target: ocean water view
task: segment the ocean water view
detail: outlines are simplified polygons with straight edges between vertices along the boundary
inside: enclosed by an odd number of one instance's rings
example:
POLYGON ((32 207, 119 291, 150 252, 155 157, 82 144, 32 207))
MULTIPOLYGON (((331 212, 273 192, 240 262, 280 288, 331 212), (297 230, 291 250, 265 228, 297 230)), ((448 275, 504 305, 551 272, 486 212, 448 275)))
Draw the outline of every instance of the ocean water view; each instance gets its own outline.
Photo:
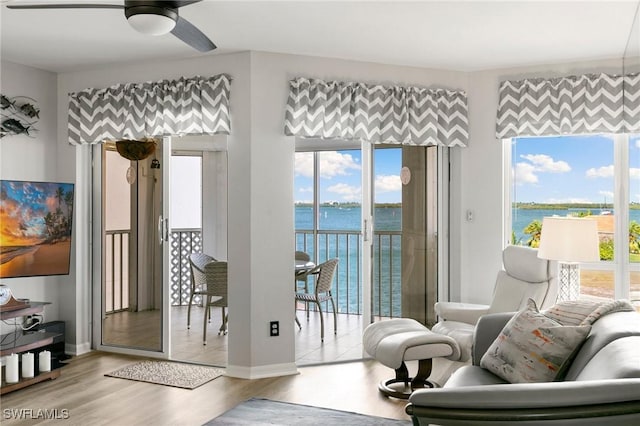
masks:
MULTIPOLYGON (((336 257, 340 259, 337 275, 335 294, 338 312, 362 314, 360 284, 362 276, 359 262, 361 238, 360 232, 361 210, 360 205, 346 205, 321 206, 319 210, 318 249, 318 261, 321 262, 329 258, 336 257)), ((374 216, 374 238, 373 311, 374 315, 389 316, 401 316, 401 248, 402 208, 398 206, 375 207, 374 216)), ((606 211, 600 208, 586 209, 567 208, 563 209, 531 209, 513 208, 512 213, 513 223, 512 227, 517 242, 524 245, 530 237, 523 230, 534 220, 542 221, 545 216, 560 216, 575 215, 589 211, 593 215, 598 215, 606 211)), ((295 206, 296 250, 306 251, 314 260, 316 249, 313 238, 313 207, 306 205, 295 206)), ((640 210, 630 209, 630 221, 640 222, 640 210)))

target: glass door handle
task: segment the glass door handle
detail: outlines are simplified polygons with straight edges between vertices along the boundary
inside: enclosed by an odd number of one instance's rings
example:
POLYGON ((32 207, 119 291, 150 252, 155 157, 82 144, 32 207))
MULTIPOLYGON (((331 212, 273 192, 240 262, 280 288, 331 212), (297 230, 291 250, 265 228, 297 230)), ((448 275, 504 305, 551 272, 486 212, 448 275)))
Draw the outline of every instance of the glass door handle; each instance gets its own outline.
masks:
POLYGON ((368 219, 364 219, 363 241, 368 242, 366 241, 370 241, 371 237, 370 225, 370 221, 368 219))
POLYGON ((159 244, 162 245, 164 240, 165 241, 169 241, 168 219, 161 216, 159 216, 158 221, 158 234, 159 244))

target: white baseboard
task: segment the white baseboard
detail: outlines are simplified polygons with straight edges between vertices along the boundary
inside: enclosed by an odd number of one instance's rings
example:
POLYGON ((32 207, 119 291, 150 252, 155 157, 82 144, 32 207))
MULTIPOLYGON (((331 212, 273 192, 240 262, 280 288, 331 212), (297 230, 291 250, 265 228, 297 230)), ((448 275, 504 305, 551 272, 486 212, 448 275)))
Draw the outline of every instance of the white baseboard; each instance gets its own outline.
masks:
POLYGON ((77 345, 74 345, 66 343, 65 344, 65 353, 76 356, 84 354, 92 351, 91 346, 92 345, 88 342, 77 345))
POLYGON ((285 376, 298 374, 296 363, 287 363, 285 364, 275 364, 251 367, 232 365, 228 365, 225 370, 225 376, 246 379, 259 379, 263 378, 285 376))

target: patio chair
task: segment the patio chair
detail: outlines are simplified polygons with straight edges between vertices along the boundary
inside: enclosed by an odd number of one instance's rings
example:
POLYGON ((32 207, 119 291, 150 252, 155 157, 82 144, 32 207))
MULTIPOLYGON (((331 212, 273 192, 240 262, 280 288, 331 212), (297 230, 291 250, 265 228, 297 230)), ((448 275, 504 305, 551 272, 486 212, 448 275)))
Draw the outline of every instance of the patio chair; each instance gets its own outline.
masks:
MULTIPOLYGON (((304 292, 308 292, 308 278, 312 273, 315 269, 306 269, 296 270, 295 274, 296 286, 296 291, 300 290, 304 290, 304 292)), ((301 251, 295 251, 295 258, 296 262, 310 262, 311 258, 309 254, 305 252, 301 251)), ((309 304, 305 302, 305 307, 307 318, 309 317, 309 304)), ((298 326, 301 327, 299 323, 298 321, 298 326)))
POLYGON ((194 296, 199 295, 204 299, 202 304, 205 309, 204 315, 203 338, 203 343, 205 346, 207 342, 206 338, 207 325, 211 320, 211 307, 222 307, 222 322, 218 334, 227 334, 228 315, 226 311, 227 306, 227 291, 228 283, 227 262, 216 260, 210 256, 200 253, 192 253, 189 258, 191 273, 191 294, 188 309, 187 327, 190 328, 190 314, 194 296))
POLYGON ((339 261, 336 257, 326 261, 315 267, 310 273, 315 276, 315 280, 313 292, 305 291, 297 291, 295 297, 296 301, 301 301, 316 304, 320 315, 321 327, 321 341, 324 341, 324 320, 321 303, 328 300, 331 301, 334 319, 334 334, 337 334, 337 316, 335 302, 332 295, 332 288, 333 278, 339 261))

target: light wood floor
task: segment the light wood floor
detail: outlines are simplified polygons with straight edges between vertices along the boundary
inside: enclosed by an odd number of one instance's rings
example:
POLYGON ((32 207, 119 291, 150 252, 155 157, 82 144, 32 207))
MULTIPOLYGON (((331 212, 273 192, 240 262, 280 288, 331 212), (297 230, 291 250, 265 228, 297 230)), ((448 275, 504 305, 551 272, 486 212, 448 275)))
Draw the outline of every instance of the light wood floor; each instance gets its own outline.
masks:
MULTIPOLYGON (((308 322, 304 311, 299 311, 298 316, 303 329, 295 328, 295 359, 298 366, 347 361, 362 359, 362 316, 356 315, 338 314, 338 334, 333 334, 333 320, 332 315, 325 315, 325 340, 321 343, 319 314, 311 312, 308 322)), ((172 359, 221 366, 227 366, 227 342, 228 336, 218 334, 218 330, 221 324, 221 315, 220 308, 214 308, 211 322, 208 326, 206 346, 202 344, 203 324, 203 308, 193 306, 192 310, 191 329, 186 328, 186 307, 172 307, 172 359)), ((231 322, 229 334, 233 331, 231 322)))
POLYGON ((397 419, 410 419, 404 412, 405 401, 384 398, 377 390, 377 383, 394 372, 373 360, 318 366, 301 367, 297 375, 255 380, 245 380, 222 376, 194 390, 189 390, 108 377, 103 375, 140 359, 131 356, 99 352, 94 352, 73 359, 62 370, 61 376, 55 380, 45 382, 4 395, 0 400, 3 425, 29 425, 49 423, 89 426, 100 425, 155 425, 159 426, 200 425, 230 409, 246 399, 257 397, 349 411, 397 419), (21 409, 31 410, 35 414, 40 409, 68 410, 68 420, 51 420, 39 419, 17 420, 6 415, 21 409))
MULTIPOLYGON (((295 328, 295 357, 297 366, 357 360, 362 359, 362 316, 356 315, 338 314, 338 334, 333 333, 333 315, 325 315, 325 340, 321 343, 319 313, 311 312, 307 321, 304 310, 297 314, 303 329, 295 328)), ((193 305, 191 316, 191 328, 187 330, 187 306, 171 307, 171 359, 175 360, 223 367, 227 366, 227 335, 218 335, 218 330, 221 324, 221 308, 213 308, 211 321, 207 327, 207 345, 203 345, 203 322, 204 308, 193 305)), ((159 311, 138 313, 124 312, 108 315, 104 322, 103 333, 105 340, 114 345, 138 348, 150 348, 156 350, 160 347, 160 318, 159 311)), ((232 334, 233 323, 228 326, 232 334)))

